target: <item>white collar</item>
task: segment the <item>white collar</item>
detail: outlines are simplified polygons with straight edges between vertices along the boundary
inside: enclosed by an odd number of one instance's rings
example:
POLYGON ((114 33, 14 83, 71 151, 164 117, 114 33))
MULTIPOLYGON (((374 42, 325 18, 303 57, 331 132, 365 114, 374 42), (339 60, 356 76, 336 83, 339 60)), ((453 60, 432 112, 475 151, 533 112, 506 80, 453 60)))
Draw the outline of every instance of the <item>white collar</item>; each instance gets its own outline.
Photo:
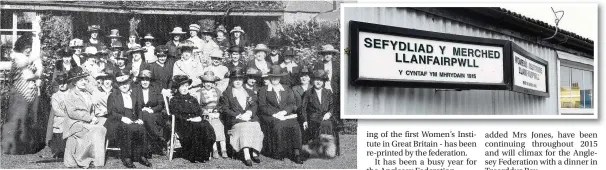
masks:
POLYGON ((270 84, 269 86, 268 84, 268 88, 267 91, 285 91, 285 90, 281 84, 277 85, 270 84))
POLYGON ((296 63, 292 62, 288 64, 287 64, 283 62, 284 63, 280 64, 280 67, 284 68, 287 67, 294 67, 298 66, 296 63))

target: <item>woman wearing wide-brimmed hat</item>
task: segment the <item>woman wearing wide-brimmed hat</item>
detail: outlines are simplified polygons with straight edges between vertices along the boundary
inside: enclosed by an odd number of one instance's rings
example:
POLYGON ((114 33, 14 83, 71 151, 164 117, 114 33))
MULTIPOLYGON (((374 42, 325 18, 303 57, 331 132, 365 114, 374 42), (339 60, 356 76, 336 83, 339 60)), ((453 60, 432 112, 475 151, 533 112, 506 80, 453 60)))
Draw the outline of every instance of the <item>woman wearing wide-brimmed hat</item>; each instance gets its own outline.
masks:
POLYGON ((257 69, 253 68, 251 68, 250 67, 246 69, 246 75, 244 87, 245 88, 253 91, 255 95, 257 95, 259 89, 258 82, 263 81, 259 79, 263 78, 262 77, 262 73, 257 69))
POLYGON ((226 123, 228 125, 229 133, 229 138, 230 144, 236 152, 242 154, 242 159, 247 166, 252 166, 252 162, 260 163, 259 154, 263 147, 263 141, 264 135, 260 128, 257 106, 257 97, 254 91, 244 87, 244 81, 247 77, 242 68, 238 67, 230 74, 231 86, 225 91, 224 91, 219 104, 224 112, 227 120, 226 123))
POLYGON ((168 57, 171 58, 179 59, 180 56, 179 55, 180 51, 179 50, 180 45, 183 43, 183 39, 186 37, 182 37, 187 33, 185 32, 183 32, 181 27, 176 27, 168 34, 171 36, 171 40, 166 43, 166 45, 168 48, 168 57))
POLYGON ((176 129, 182 148, 181 150, 183 157, 193 163, 196 162, 207 162, 213 150, 212 147, 215 142, 215 133, 210 123, 202 118, 202 112, 198 100, 194 97, 190 95, 189 90, 192 80, 185 75, 175 75, 173 78, 173 91, 175 92, 169 103, 169 110, 176 118, 176 129))
POLYGON ((201 32, 203 42, 201 47, 202 53, 202 55, 200 59, 202 63, 206 65, 210 65, 212 61, 210 57, 215 51, 220 51, 222 52, 217 43, 213 40, 214 32, 211 28, 202 28, 200 32, 201 32))
POLYGON ((137 78, 136 78, 142 70, 149 69, 149 65, 146 61, 145 63, 145 59, 142 54, 146 50, 140 47, 135 47, 126 51, 126 55, 131 57, 133 59, 132 60, 129 64, 129 65, 131 69, 130 73, 134 76, 135 76, 134 81, 134 83, 137 83, 137 78))
POLYGON ((145 50, 144 57, 146 61, 146 62, 150 64, 155 62, 157 59, 156 55, 153 53, 155 53, 155 49, 154 45, 155 37, 154 38, 150 32, 143 37, 144 42, 144 46, 142 48, 145 50))
POLYGON ((137 101, 138 93, 133 93, 131 89, 131 74, 127 72, 120 72, 116 74, 115 81, 118 87, 118 90, 113 91, 109 96, 107 100, 108 121, 109 125, 113 126, 115 131, 109 131, 109 133, 115 133, 116 138, 109 141, 118 143, 120 150, 120 155, 123 165, 128 168, 136 168, 132 161, 139 161, 143 166, 151 167, 151 163, 144 157, 148 154, 147 133, 143 124, 143 115, 141 111, 142 104, 137 101))
POLYGON ((99 38, 99 34, 101 31, 101 27, 98 25, 92 25, 88 27, 88 31, 90 34, 90 35, 89 39, 85 40, 84 45, 85 49, 89 47, 94 47, 95 50, 90 53, 94 53, 93 54, 105 48, 106 46, 99 38))
MULTIPOLYGON (((310 83, 311 73, 307 67, 303 67, 299 73, 298 75, 299 77, 299 83, 293 87, 293 92, 295 96, 296 110, 297 113, 301 113, 301 110, 302 102, 304 94, 312 88, 312 86, 310 83)), ((303 123, 303 119, 299 118, 300 121, 301 119, 301 123, 303 123)))
POLYGON ((230 45, 233 46, 237 46, 243 48, 249 46, 249 42, 245 37, 245 32, 242 28, 241 26, 235 26, 230 32, 231 36, 230 37, 230 45))
POLYGON ((282 68, 285 69, 288 74, 282 78, 282 84, 291 87, 298 83, 298 75, 300 71, 301 67, 301 66, 296 63, 294 59, 295 56, 297 55, 295 50, 292 48, 286 48, 282 53, 283 62, 278 65, 282 68))
POLYGON ((261 123, 265 130, 267 151, 270 156, 278 159, 282 159, 285 157, 290 157, 295 163, 300 164, 304 163, 301 157, 302 136, 297 117, 294 95, 291 89, 280 84, 281 77, 287 74, 283 69, 278 66, 273 66, 268 76, 270 80, 271 84, 259 90, 259 107, 261 118, 261 123))
POLYGON ((200 25, 196 24, 192 24, 190 25, 189 26, 189 33, 190 37, 187 40, 191 41, 196 48, 192 51, 196 54, 202 52, 204 42, 203 41, 199 36, 200 31, 201 29, 200 25))
POLYGON ((321 135, 330 135, 334 137, 336 132, 334 127, 338 123, 333 111, 334 104, 333 99, 333 93, 329 90, 324 88, 324 83, 329 80, 327 73, 322 70, 317 70, 313 72, 313 88, 303 95, 301 114, 304 128, 306 133, 303 141, 306 143, 310 140, 318 138, 321 135))
POLYGON ((214 73, 216 76, 220 78, 220 79, 216 84, 218 89, 222 92, 229 86, 229 77, 227 77, 229 73, 229 69, 225 66, 223 65, 223 61, 224 57, 223 56, 223 52, 219 50, 215 50, 210 56, 212 61, 211 65, 205 68, 204 67, 204 72, 210 71, 214 73))
POLYGON ((51 105, 51 111, 49 117, 47 129, 47 133, 46 137, 47 145, 50 147, 53 154, 53 158, 63 158, 64 153, 65 149, 65 139, 63 139, 63 125, 67 116, 67 110, 65 106, 68 94, 68 90, 67 73, 62 73, 59 75, 57 75, 54 81, 58 86, 58 91, 52 94, 50 103, 51 105))
POLYGON ((265 74, 269 72, 270 70, 271 64, 265 60, 266 57, 270 50, 265 44, 257 44, 257 46, 253 49, 255 56, 255 58, 247 63, 246 65, 250 68, 254 68, 261 71, 262 74, 265 74))
POLYGON ((233 72, 233 71, 236 67, 247 68, 246 63, 242 62, 241 60, 242 52, 244 52, 244 49, 240 47, 236 46, 233 46, 228 49, 227 50, 227 54, 228 52, 230 58, 226 64, 224 65, 228 68, 229 72, 233 72))
POLYGON ((67 116, 63 126, 64 127, 63 138, 67 138, 63 164, 70 168, 75 167, 88 168, 92 166, 97 167, 104 166, 105 162, 105 137, 107 131, 100 119, 96 117, 93 108, 94 103, 92 99, 93 95, 90 91, 89 83, 92 82, 87 79, 89 76, 81 67, 75 67, 68 72, 68 80, 72 87, 69 91, 68 98, 65 104, 67 111, 67 116))
POLYGON ((71 42, 69 44, 70 52, 72 54, 71 63, 72 67, 79 67, 84 61, 82 54, 84 49, 83 40, 76 38, 69 41, 71 42))
POLYGON ((202 109, 202 113, 203 119, 208 121, 212 126, 214 130, 216 139, 214 140, 216 141, 213 147, 213 158, 219 158, 218 144, 221 146, 221 157, 226 158, 227 156, 226 143, 226 139, 224 130, 224 126, 220 119, 220 113, 218 108, 219 98, 221 97, 222 91, 215 86, 217 82, 221 80, 220 77, 216 76, 212 71, 206 71, 203 76, 199 77, 201 79, 203 86, 199 91, 200 100, 200 104, 202 109))
POLYGON ((122 47, 123 45, 121 41, 122 36, 120 36, 119 31, 118 29, 113 29, 111 30, 110 31, 110 35, 106 36, 109 38, 110 38, 110 48, 113 47, 118 47, 116 46, 122 47))
POLYGON ((175 62, 173 69, 173 76, 178 75, 184 75, 190 78, 194 78, 191 84, 192 88, 190 91, 191 95, 199 99, 198 93, 194 93, 200 88, 201 81, 197 77, 203 75, 204 68, 199 60, 194 59, 193 53, 193 49, 198 48, 191 41, 187 40, 180 46, 181 54, 181 59, 175 62))

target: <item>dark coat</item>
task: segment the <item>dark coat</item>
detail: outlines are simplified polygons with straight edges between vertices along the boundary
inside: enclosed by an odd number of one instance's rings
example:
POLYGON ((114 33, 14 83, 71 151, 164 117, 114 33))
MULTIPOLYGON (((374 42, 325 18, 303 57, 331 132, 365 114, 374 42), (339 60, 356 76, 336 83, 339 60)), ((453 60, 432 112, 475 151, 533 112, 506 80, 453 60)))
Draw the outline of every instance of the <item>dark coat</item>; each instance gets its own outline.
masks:
POLYGON ((294 111, 296 107, 295 102, 293 91, 287 87, 283 87, 285 91, 279 91, 281 100, 279 103, 277 100, 277 95, 275 91, 267 91, 268 87, 264 87, 259 90, 259 108, 262 115, 266 118, 272 119, 276 119, 272 115, 278 112, 283 110, 287 112, 286 116, 288 115, 295 114, 294 111))
POLYGON ((234 69, 234 68, 239 67, 240 67, 244 69, 248 68, 247 67, 247 64, 243 62, 239 61, 238 64, 238 66, 234 66, 236 65, 232 62, 229 62, 224 65, 228 68, 230 74, 234 69))
POLYGON ((234 95, 232 91, 232 87, 228 87, 223 93, 220 99, 219 106, 221 106, 221 111, 226 114, 228 123, 229 125, 233 125, 237 123, 246 122, 235 118, 240 114, 245 113, 249 109, 252 113, 251 120, 248 122, 257 122, 259 119, 257 115, 257 100, 256 96, 252 90, 246 89, 250 99, 247 99, 246 107, 242 108, 237 99, 234 95))
POLYGON ((240 44, 236 44, 235 39, 231 39, 229 40, 229 44, 232 46, 237 46, 242 48, 246 47, 250 45, 250 43, 247 38, 245 38, 241 36, 239 43, 240 44))
MULTIPOLYGON (((332 89, 334 93, 338 94, 340 90, 339 91, 340 85, 339 87, 340 81, 340 67, 338 63, 334 61, 332 61, 332 70, 331 85, 331 89, 332 89)), ((323 62, 319 62, 314 64, 314 70, 325 70, 323 62)))
POLYGON ((305 92, 309 91, 313 86, 314 85, 309 84, 307 88, 308 89, 302 89, 304 88, 300 85, 297 85, 293 87, 293 93, 295 96, 295 102, 297 107, 297 111, 300 111, 300 109, 302 105, 303 95, 304 97, 305 92))
POLYGON ((157 63, 154 63, 150 64, 149 68, 152 73, 152 86, 153 86, 164 89, 170 89, 173 73, 174 64, 176 60, 172 58, 167 58, 167 60, 164 65, 164 67, 157 63))
POLYGON ((170 108, 170 113, 176 117, 176 119, 181 119, 179 120, 185 121, 186 119, 193 118, 198 116, 202 116, 202 112, 197 99, 194 97, 188 94, 189 95, 184 95, 177 93, 171 98, 169 106, 170 108))
POLYGON ((155 112, 153 113, 158 113, 162 111, 164 106, 164 101, 160 90, 157 88, 150 87, 148 91, 148 99, 147 103, 144 102, 143 93, 143 91, 141 87, 137 87, 133 89, 133 93, 136 93, 137 99, 136 98, 137 102, 141 105, 141 109, 145 107, 149 107, 155 112))
POLYGON ((170 40, 170 41, 166 43, 166 45, 168 48, 168 54, 169 58, 179 58, 180 52, 179 48, 178 47, 173 41, 174 40, 170 40))
POLYGON ((141 103, 138 102, 137 99, 139 97, 137 93, 131 92, 132 105, 133 105, 132 111, 130 111, 126 108, 124 107, 124 103, 122 95, 120 90, 115 90, 109 95, 108 100, 107 108, 108 112, 107 118, 116 121, 120 121, 121 123, 121 117, 126 117, 132 120, 133 121, 140 119, 142 120, 142 115, 140 112, 141 108, 141 103))
POLYGON ((301 113, 303 122, 309 121, 316 122, 321 122, 323 118, 325 113, 329 112, 332 114, 330 120, 334 120, 336 115, 333 111, 333 96, 331 91, 327 89, 322 89, 322 96, 321 98, 322 102, 319 101, 316 90, 315 89, 311 89, 306 92, 303 98, 302 103, 301 113))

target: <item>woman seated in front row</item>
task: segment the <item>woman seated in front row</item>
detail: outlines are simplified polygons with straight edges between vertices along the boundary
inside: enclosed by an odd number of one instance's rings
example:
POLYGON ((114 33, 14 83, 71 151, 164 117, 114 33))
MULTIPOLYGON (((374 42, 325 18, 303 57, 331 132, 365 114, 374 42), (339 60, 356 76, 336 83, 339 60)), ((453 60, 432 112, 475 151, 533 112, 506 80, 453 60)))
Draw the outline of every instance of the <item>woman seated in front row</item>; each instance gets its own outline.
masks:
POLYGON ((74 67, 68 73, 68 81, 73 86, 68 93, 65 105, 67 110, 67 116, 63 126, 63 139, 67 138, 64 155, 64 165, 70 168, 74 167, 87 168, 104 166, 105 162, 105 138, 107 130, 96 116, 92 108, 93 103, 92 99, 93 95, 90 91, 88 85, 90 81, 86 78, 90 75, 79 67, 74 67))
POLYGON ((204 162, 208 161, 211 155, 216 138, 212 127, 208 121, 202 119, 202 112, 197 99, 189 94, 189 90, 192 80, 185 75, 175 75, 173 78, 173 89, 177 89, 169 104, 169 110, 171 114, 175 115, 176 119, 176 131, 179 137, 182 147, 184 158, 193 163, 198 162, 204 163, 204 162))
POLYGON ((229 131, 230 144, 237 153, 242 153, 244 163, 248 166, 252 166, 252 162, 260 163, 258 155, 262 148, 264 135, 258 122, 256 98, 254 91, 243 87, 245 75, 243 69, 239 67, 236 67, 229 77, 232 81, 232 86, 227 88, 223 93, 220 100, 220 105, 222 108, 223 113, 227 114, 229 122, 225 124, 233 125, 229 131))

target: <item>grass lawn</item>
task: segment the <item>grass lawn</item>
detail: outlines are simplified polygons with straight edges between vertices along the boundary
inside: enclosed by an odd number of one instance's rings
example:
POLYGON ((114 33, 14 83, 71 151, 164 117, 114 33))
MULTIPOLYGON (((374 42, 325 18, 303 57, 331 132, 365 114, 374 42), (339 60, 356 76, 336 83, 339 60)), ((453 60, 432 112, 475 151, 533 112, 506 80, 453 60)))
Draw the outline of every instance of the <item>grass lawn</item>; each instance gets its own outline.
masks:
MULTIPOLYGON (((308 160, 302 165, 296 164, 288 159, 284 159, 284 161, 276 160, 262 156, 260 157, 262 162, 259 164, 255 164, 250 168, 259 169, 276 169, 280 168, 289 169, 357 169, 357 163, 356 153, 357 144, 356 135, 341 135, 341 149, 342 155, 331 160, 315 159, 308 160)), ((65 169, 63 162, 49 158, 52 154, 48 147, 38 153, 27 155, 0 155, 0 169, 16 168, 31 169, 56 169, 58 168, 65 169)), ((243 169, 248 168, 240 160, 230 159, 213 159, 206 163, 192 163, 181 158, 173 159, 172 163, 166 156, 154 155, 150 161, 153 165, 153 168, 178 169, 243 169)), ((105 166, 98 168, 107 169, 122 169, 126 168, 122 164, 119 158, 113 157, 109 157, 105 166)), ((139 168, 148 168, 137 163, 134 164, 139 168)))

